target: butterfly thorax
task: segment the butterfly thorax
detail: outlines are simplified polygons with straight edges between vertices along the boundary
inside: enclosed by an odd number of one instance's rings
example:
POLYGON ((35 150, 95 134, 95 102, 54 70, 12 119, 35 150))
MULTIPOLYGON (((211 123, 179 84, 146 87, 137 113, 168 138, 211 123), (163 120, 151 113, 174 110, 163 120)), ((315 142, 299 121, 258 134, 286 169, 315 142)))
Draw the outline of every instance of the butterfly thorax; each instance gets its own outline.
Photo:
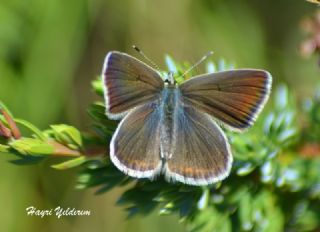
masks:
POLYGON ((170 159, 172 155, 174 148, 174 144, 172 144, 173 139, 175 135, 174 125, 175 125, 174 121, 176 117, 175 116, 179 108, 180 96, 180 92, 177 84, 166 83, 164 89, 162 90, 160 102, 160 115, 161 113, 160 120, 161 120, 160 127, 160 134, 161 144, 160 148, 161 152, 161 158, 165 160, 170 159))

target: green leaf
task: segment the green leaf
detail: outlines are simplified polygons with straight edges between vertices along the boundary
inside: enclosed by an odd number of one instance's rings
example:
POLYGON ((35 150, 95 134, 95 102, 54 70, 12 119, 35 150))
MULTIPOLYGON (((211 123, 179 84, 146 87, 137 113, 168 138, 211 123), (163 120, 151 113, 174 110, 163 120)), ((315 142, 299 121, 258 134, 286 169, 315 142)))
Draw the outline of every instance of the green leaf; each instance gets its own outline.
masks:
POLYGON ((51 165, 51 167, 56 169, 61 170, 67 169, 79 166, 84 163, 87 159, 85 156, 81 156, 67 161, 62 162, 62 163, 51 165))
POLYGON ((54 151, 54 147, 51 145, 41 140, 32 138, 22 138, 18 140, 14 140, 9 143, 10 146, 17 151, 22 154, 27 155, 48 155, 53 153, 54 151))
POLYGON ((202 210, 206 208, 207 207, 209 202, 210 192, 209 188, 204 188, 203 191, 202 195, 197 205, 198 209, 202 210))
POLYGON ((174 60, 173 60, 171 56, 167 55, 165 55, 165 60, 167 67, 169 71, 174 73, 178 73, 178 70, 174 60))
POLYGON ((217 70, 215 63, 211 62, 208 62, 206 66, 206 69, 207 73, 215 73, 217 70))
POLYGON ((243 194, 239 203, 239 216, 241 223, 241 227, 243 231, 251 231, 254 225, 252 219, 252 209, 253 205, 252 204, 252 200, 250 195, 248 191, 247 193, 243 194))
POLYGON ((7 153, 9 150, 10 148, 11 147, 6 145, 0 144, 0 152, 3 153, 7 153))
POLYGON ((101 96, 102 98, 104 94, 102 79, 101 75, 100 77, 99 75, 93 82, 92 80, 92 85, 93 89, 97 95, 101 96))
POLYGON ((29 122, 25 120, 19 119, 15 119, 15 122, 18 124, 22 125, 27 128, 34 133, 36 137, 44 141, 46 141, 47 138, 44 135, 38 128, 29 122))
POLYGON ((4 109, 9 115, 10 116, 13 118, 13 115, 12 114, 6 105, 1 101, 0 102, 0 109, 4 109))
POLYGON ((63 144, 70 146, 73 150, 75 147, 71 145, 76 145, 77 147, 81 147, 82 145, 82 140, 80 132, 75 128, 75 127, 63 124, 59 124, 61 125, 52 125, 50 126, 52 129, 54 136, 57 140, 63 144))

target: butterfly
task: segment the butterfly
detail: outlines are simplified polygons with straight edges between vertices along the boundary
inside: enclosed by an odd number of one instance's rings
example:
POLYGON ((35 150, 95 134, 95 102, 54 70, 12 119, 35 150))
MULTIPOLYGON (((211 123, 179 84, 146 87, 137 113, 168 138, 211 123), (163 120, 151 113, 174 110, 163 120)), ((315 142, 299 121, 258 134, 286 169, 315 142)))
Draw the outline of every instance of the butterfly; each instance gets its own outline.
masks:
POLYGON ((267 71, 252 69, 242 69, 199 75, 177 84, 170 73, 164 80, 156 70, 135 58, 127 54, 116 51, 107 53, 104 64, 102 74, 106 110, 106 114, 110 119, 121 120, 110 141, 110 158, 114 165, 124 173, 132 177, 153 179, 161 174, 170 182, 180 182, 190 185, 208 185, 224 179, 229 175, 233 159, 230 146, 226 136, 219 125, 221 124, 232 130, 240 132, 250 127, 265 104, 271 90, 272 77, 267 71))

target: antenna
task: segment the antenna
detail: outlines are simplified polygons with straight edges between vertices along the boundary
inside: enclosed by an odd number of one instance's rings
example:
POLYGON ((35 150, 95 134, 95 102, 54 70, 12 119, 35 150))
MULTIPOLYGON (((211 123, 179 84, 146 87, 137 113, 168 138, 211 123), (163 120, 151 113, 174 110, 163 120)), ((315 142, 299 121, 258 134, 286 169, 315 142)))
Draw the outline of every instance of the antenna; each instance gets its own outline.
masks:
POLYGON ((158 65, 145 55, 137 46, 133 45, 132 44, 132 48, 138 52, 143 58, 144 56, 144 59, 148 61, 152 66, 160 72, 161 72, 161 71, 158 65))
POLYGON ((197 62, 184 72, 180 77, 183 77, 184 76, 193 69, 204 61, 213 54, 213 51, 210 51, 206 54, 197 62))

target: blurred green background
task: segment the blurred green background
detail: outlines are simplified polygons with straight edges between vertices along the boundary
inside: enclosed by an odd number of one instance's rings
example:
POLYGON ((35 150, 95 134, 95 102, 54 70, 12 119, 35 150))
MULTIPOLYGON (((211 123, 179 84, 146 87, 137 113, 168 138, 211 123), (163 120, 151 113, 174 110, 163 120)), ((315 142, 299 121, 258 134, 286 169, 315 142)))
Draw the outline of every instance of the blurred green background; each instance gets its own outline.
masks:
MULTIPOLYGON (((280 1, 250 0, 233 1, 229 0, 168 0, 156 1, 138 0, 134 1, 98 0, 71 0, 67 1, 55 0, 0 0, 0 100, 4 102, 17 117, 26 119, 43 129, 54 123, 68 123, 85 131, 90 129, 90 120, 86 113, 87 106, 95 100, 101 100, 92 93, 90 83, 101 71, 104 58, 108 51, 115 50, 126 52, 140 58, 131 48, 132 44, 138 45, 144 52, 160 66, 164 68, 164 54, 168 53, 179 61, 195 62, 208 51, 214 51, 213 60, 217 60, 222 57, 240 67, 263 68, 271 72, 274 78, 274 85, 280 82, 286 82, 295 92, 298 97, 309 96, 319 76, 316 57, 306 60, 302 59, 299 54, 299 45, 304 37, 300 27, 300 20, 315 13, 317 7, 303 0, 284 0, 280 1)), ((93 191, 79 191, 74 189, 76 170, 58 171, 49 168, 50 161, 37 165, 20 167, 8 163, 9 157, 4 155, 0 159, 0 231, 151 231, 184 231, 184 227, 178 222, 178 217, 153 215, 126 220, 126 213, 114 204, 121 190, 117 189, 100 196, 95 196, 93 191), (92 215, 88 217, 64 217, 59 219, 53 216, 44 218, 27 216, 25 208, 29 206, 34 206, 39 209, 49 209, 57 206, 91 210, 92 215)), ((205 71, 204 66, 199 66, 199 73, 205 71)))

